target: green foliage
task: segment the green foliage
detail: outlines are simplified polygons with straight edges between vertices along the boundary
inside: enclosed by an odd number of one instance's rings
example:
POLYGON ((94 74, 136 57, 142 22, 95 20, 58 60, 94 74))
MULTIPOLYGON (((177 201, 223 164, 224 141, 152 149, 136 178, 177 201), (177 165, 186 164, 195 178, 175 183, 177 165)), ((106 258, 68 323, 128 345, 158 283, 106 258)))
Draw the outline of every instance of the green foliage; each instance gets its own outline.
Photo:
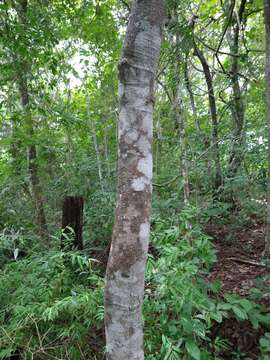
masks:
MULTIPOLYGON (((152 244, 159 256, 149 255, 147 266, 144 310, 146 359, 165 360, 181 359, 192 360, 219 360, 218 354, 229 347, 227 341, 219 338, 211 339, 211 332, 214 325, 222 323, 224 319, 235 318, 239 321, 249 321, 256 330, 262 325, 270 325, 270 315, 265 313, 259 305, 247 299, 234 295, 225 295, 224 299, 219 298, 220 283, 216 282, 210 284, 207 280, 207 273, 216 260, 216 254, 209 237, 204 234, 196 222, 197 210, 191 207, 184 210, 179 218, 175 219, 174 225, 170 225, 164 220, 156 217, 152 235, 152 244)), ((104 316, 103 301, 103 271, 97 261, 88 257, 84 253, 74 252, 59 252, 51 251, 47 253, 34 254, 21 259, 9 259, 0 272, 0 359, 5 359, 19 352, 23 358, 27 359, 34 354, 42 358, 60 357, 67 353, 69 358, 74 360, 81 356, 102 359, 104 341, 102 333, 104 316)), ((267 356, 267 334, 260 341, 262 356, 267 356)))
POLYGON ((0 359, 6 359, 8 355, 13 355, 19 352, 26 359, 33 354, 42 358, 49 358, 63 354, 68 353, 70 359, 78 359, 82 350, 91 354, 94 346, 91 339, 102 326, 103 314, 103 280, 99 273, 93 260, 76 252, 50 252, 45 255, 35 255, 8 265, 1 272, 0 292, 1 296, 0 305, 0 359))
MULTIPOLYGON (((117 125, 118 109, 117 86, 117 65, 131 1, 101 0, 70 0, 56 1, 28 0, 25 18, 22 13, 21 1, 7 1, 0 1, 0 297, 0 360, 19 355, 23 360, 59 358, 100 360, 104 357, 103 320, 103 277, 106 269, 85 254, 107 253, 113 227, 117 182, 117 125), (63 197, 71 194, 84 196, 84 253, 58 251, 61 215, 63 197), (34 193, 30 178, 28 148, 31 143, 37 150, 36 164, 51 245, 48 252, 44 253, 45 243, 38 237, 34 193), (33 121, 31 132, 21 104, 21 80, 26 80, 29 94, 28 110, 33 121), (89 109, 86 103, 86 92, 89 96, 89 109)), ((160 61, 153 129, 154 181, 154 193, 152 227, 152 249, 148 259, 146 276, 145 321, 146 360, 153 360, 220 360, 223 349, 231 349, 226 339, 210 337, 213 327, 228 318, 249 322, 258 332, 261 326, 269 326, 269 315, 260 306, 246 298, 228 294, 220 298, 220 282, 208 283, 207 276, 216 259, 216 253, 209 237, 202 231, 201 224, 230 224, 230 232, 224 241, 234 243, 234 230, 264 220, 267 179, 267 128, 265 122, 264 46, 262 0, 247 1, 244 21, 239 36, 239 82, 245 106, 244 143, 236 149, 245 154, 234 178, 227 178, 232 148, 237 142, 231 70, 230 37, 233 29, 229 27, 228 1, 189 1, 167 0, 168 21, 160 61), (223 177, 222 185, 215 193, 212 186, 215 173, 213 143, 213 129, 209 112, 209 95, 199 59, 194 53, 194 41, 204 54, 213 76, 218 122, 219 154, 223 177), (175 93, 179 90, 186 146, 184 155, 175 119, 175 93), (188 165, 190 192, 189 207, 183 201, 183 180, 180 165, 183 155, 188 165), (180 37, 179 44, 175 43, 176 36, 180 37), (195 21, 193 30, 190 21, 195 21), (177 65, 181 74, 176 74, 177 65)), ((263 281, 251 292, 251 299, 262 300, 270 291, 263 281)), ((260 339, 262 360, 269 359, 269 332, 260 339)), ((239 351, 231 354, 232 358, 245 358, 244 354, 239 351)), ((240 6, 236 0, 234 11, 240 6)))
POLYGON ((269 358, 270 354, 270 333, 265 333, 263 337, 261 337, 259 343, 260 341, 260 347, 262 355, 261 360, 267 360, 269 358))
POLYGON ((194 223, 194 209, 188 209, 182 213, 179 221, 182 226, 174 226, 168 229, 165 222, 161 220, 156 220, 155 229, 152 235, 152 240, 160 255, 159 259, 155 259, 151 255, 148 261, 146 278, 145 323, 146 350, 147 354, 146 359, 191 359, 218 359, 213 356, 228 346, 227 341, 220 339, 211 340, 211 330, 215 323, 220 323, 227 318, 235 318, 239 321, 248 320, 256 330, 262 325, 270 325, 270 315, 264 313, 262 307, 247 299, 234 295, 226 295, 223 300, 217 296, 220 288, 218 281, 212 284, 207 281, 206 276, 210 266, 216 261, 215 251, 209 238, 194 223), (182 224, 188 224, 193 227, 187 232, 187 228, 182 224))

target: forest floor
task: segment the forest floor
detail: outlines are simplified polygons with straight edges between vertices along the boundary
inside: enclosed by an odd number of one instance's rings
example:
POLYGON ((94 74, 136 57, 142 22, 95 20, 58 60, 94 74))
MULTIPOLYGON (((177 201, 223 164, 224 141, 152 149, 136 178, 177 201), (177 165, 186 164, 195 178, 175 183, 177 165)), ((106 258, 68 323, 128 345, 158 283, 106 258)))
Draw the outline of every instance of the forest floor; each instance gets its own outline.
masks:
MULTIPOLYGON (((231 232, 229 224, 220 226, 209 224, 205 227, 205 232, 213 238, 217 253, 218 258, 216 263, 209 274, 208 280, 213 281, 217 279, 221 281, 221 289, 222 293, 235 293, 240 295, 247 296, 252 288, 256 288, 258 284, 263 278, 269 274, 270 268, 261 265, 261 259, 264 246, 264 228, 263 224, 258 222, 249 226, 231 232)), ((265 294, 263 302, 270 310, 270 294, 265 294)), ((265 285, 270 285, 269 281, 265 280, 265 285)))
MULTIPOLYGON (((209 281, 219 280, 221 283, 221 295, 228 293, 234 293, 243 296, 250 296, 251 289, 270 288, 270 282, 269 276, 270 268, 261 266, 261 259, 264 246, 264 227, 262 223, 256 221, 256 223, 234 231, 232 233, 230 225, 225 225, 207 224, 203 230, 213 238, 213 242, 217 251, 217 261, 208 276, 209 281)), ((267 329, 263 327, 257 330, 254 329, 248 321, 238 322, 234 319, 230 318, 224 321, 213 328, 211 338, 219 337, 227 340, 230 345, 229 349, 223 353, 223 359, 232 359, 232 353, 238 349, 243 350, 253 359, 259 359, 259 339, 267 329)), ((258 302, 264 305, 270 311, 270 294, 262 290, 263 296, 258 302)))
MULTIPOLYGON (((264 305, 270 312, 270 292, 264 290, 270 287, 270 263, 266 266, 262 266, 261 260, 264 247, 264 224, 255 220, 252 224, 241 227, 232 231, 232 224, 222 225, 215 223, 209 223, 204 226, 204 232, 210 236, 217 251, 217 260, 206 279, 211 283, 216 280, 220 281, 221 287, 220 295, 222 296, 229 293, 233 293, 250 298, 250 291, 255 288, 262 291, 263 297, 255 301, 264 305)), ((235 355, 242 351, 247 355, 249 359, 259 359, 260 355, 259 341, 261 336, 267 331, 269 331, 269 327, 261 326, 258 330, 254 329, 249 321, 238 321, 234 318, 230 317, 215 325, 212 329, 210 337, 214 339, 218 338, 226 340, 229 345, 222 353, 222 359, 227 360, 247 358, 235 355)), ((96 255, 97 259, 103 264, 105 269, 109 253, 109 247, 96 255)), ((156 249, 150 244, 150 253, 155 257, 159 255, 156 249)))

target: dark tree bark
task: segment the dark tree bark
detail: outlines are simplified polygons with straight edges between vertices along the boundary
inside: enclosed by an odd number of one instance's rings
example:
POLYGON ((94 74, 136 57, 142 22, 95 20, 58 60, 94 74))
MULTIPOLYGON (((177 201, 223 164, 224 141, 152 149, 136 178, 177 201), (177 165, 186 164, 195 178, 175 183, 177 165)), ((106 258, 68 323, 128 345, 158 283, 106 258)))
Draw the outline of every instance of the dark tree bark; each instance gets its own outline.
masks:
POLYGON ((63 233, 61 239, 61 248, 64 249, 70 249, 68 250, 74 249, 83 250, 83 208, 84 202, 82 197, 70 196, 65 197, 63 204, 62 225, 62 229, 63 233), (71 240, 71 242, 68 241, 71 240))
POLYGON ((215 167, 215 174, 213 187, 216 192, 222 184, 222 173, 220 161, 219 141, 218 122, 217 110, 215 94, 214 89, 212 76, 209 65, 202 51, 198 47, 194 40, 194 48, 196 56, 198 57, 201 63, 203 70, 208 90, 208 94, 209 106, 212 122, 212 133, 213 155, 215 167))

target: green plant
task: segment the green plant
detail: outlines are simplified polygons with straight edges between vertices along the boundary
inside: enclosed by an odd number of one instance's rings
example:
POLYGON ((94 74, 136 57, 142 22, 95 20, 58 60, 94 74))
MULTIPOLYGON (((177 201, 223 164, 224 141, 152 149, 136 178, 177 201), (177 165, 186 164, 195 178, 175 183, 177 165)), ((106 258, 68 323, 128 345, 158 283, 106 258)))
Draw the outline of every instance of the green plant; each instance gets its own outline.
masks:
MULTIPOLYGON (((215 299, 211 299, 208 294, 212 287, 206 283, 200 274, 207 270, 216 260, 215 252, 208 237, 200 231, 199 227, 194 225, 192 230, 188 232, 186 226, 174 226, 167 230, 165 222, 161 220, 155 222, 155 229, 152 235, 152 242, 159 252, 161 256, 155 260, 151 257, 149 261, 146 282, 145 318, 146 324, 146 347, 150 357, 155 353, 155 359, 201 359, 208 351, 198 345, 208 341, 208 335, 212 319, 221 322, 225 313, 217 308, 215 299), (156 329, 155 333, 150 329, 156 329), (162 347, 158 347, 162 341, 162 347)), ((183 223, 189 224, 194 223, 194 219, 190 212, 182 214, 183 223)))
POLYGON ((227 294, 223 299, 218 296, 220 287, 218 282, 211 284, 206 281, 204 275, 208 273, 209 269, 216 261, 216 254, 209 237, 204 234, 194 219, 196 211, 190 209, 182 213, 179 224, 167 228, 166 221, 156 219, 154 228, 152 232, 152 245, 157 248, 159 254, 157 258, 149 255, 146 278, 146 293, 144 313, 146 326, 145 330, 146 348, 146 359, 162 360, 165 358, 169 360, 174 359, 218 359, 223 350, 229 349, 230 345, 226 339, 217 338, 212 341, 210 337, 212 328, 217 323, 221 324, 225 318, 235 318, 239 321, 249 321, 256 330, 262 325, 270 325, 270 317, 261 306, 249 300, 233 294, 227 294))
POLYGON ((50 252, 47 254, 37 255, 6 265, 4 270, 0 272, 1 279, 0 284, 0 359, 4 359, 19 352, 26 360, 31 355, 46 359, 56 356, 60 357, 65 353, 69 353, 69 359, 77 359, 84 352, 89 354, 93 353, 91 336, 99 332, 102 327, 103 313, 103 280, 94 261, 86 256, 77 252, 50 252))
POLYGON ((270 333, 266 332, 263 337, 261 337, 259 341, 261 353, 262 354, 261 359, 262 360, 266 360, 270 358, 270 333))

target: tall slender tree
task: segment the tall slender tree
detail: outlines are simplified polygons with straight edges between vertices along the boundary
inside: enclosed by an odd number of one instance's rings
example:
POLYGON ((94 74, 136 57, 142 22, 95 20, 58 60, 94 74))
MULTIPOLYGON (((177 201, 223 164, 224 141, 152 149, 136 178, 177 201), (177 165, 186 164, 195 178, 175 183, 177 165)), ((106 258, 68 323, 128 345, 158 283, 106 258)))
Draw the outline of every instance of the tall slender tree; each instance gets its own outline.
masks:
MULTIPOLYGON (((30 192, 33 197, 36 213, 36 222, 40 236, 46 241, 49 239, 48 234, 46 218, 44 207, 44 203, 41 185, 38 173, 37 154, 37 150, 34 141, 34 125, 32 115, 30 109, 30 98, 29 93, 28 80, 31 69, 31 65, 24 55, 14 53, 14 68, 17 64, 18 67, 16 76, 18 85, 25 123, 25 125, 27 132, 28 144, 27 148, 28 154, 28 164, 30 184, 30 192)), ((28 0, 20 0, 15 9, 18 15, 23 32, 27 32, 27 24, 28 0)))
MULTIPOLYGON (((230 156, 227 174, 229 178, 233 178, 236 174, 243 160, 244 155, 244 151, 243 147, 245 142, 245 108, 243 94, 243 90, 241 89, 239 76, 240 64, 240 58, 239 53, 241 46, 240 40, 241 30, 244 20, 244 15, 246 3, 246 0, 241 0, 239 10, 235 10, 231 16, 228 36, 230 51, 232 55, 231 58, 231 68, 230 75, 232 87, 232 114, 234 130, 233 139, 233 144, 230 156)), ((234 3, 230 5, 233 6, 234 3)))
POLYGON ((144 360, 143 339, 142 309, 144 290, 144 274, 147 255, 150 230, 150 220, 152 185, 152 116, 154 104, 154 82, 159 58, 162 35, 162 29, 165 16, 164 0, 134 0, 133 2, 121 58, 119 64, 119 89, 120 105, 118 131, 118 197, 115 222, 110 253, 107 267, 105 295, 105 322, 107 353, 107 360, 144 360))
POLYGON ((196 43, 194 38, 194 48, 196 56, 198 57, 202 66, 203 71, 208 91, 208 96, 209 108, 211 116, 212 122, 212 133, 213 155, 215 167, 215 174, 213 187, 216 191, 222 184, 222 172, 220 160, 219 140, 218 121, 218 117, 216 101, 212 75, 210 69, 208 62, 203 52, 199 48, 196 43))
MULTIPOLYGON (((175 72, 175 84, 173 104, 175 113, 176 121, 178 129, 180 152, 180 172, 183 182, 183 187, 184 201, 185 205, 189 204, 190 193, 189 180, 189 176, 187 156, 186 131, 185 126, 184 110, 182 105, 181 90, 181 79, 180 75, 181 69, 181 57, 178 52, 176 57, 175 72)), ((180 48, 180 38, 178 32, 176 35, 176 44, 177 48, 180 48)))
POLYGON ((265 27, 266 33, 266 48, 265 69, 266 91, 266 102, 268 133, 268 175, 267 196, 267 214, 265 234, 265 255, 269 257, 270 255, 270 0, 264 0, 265 27))

